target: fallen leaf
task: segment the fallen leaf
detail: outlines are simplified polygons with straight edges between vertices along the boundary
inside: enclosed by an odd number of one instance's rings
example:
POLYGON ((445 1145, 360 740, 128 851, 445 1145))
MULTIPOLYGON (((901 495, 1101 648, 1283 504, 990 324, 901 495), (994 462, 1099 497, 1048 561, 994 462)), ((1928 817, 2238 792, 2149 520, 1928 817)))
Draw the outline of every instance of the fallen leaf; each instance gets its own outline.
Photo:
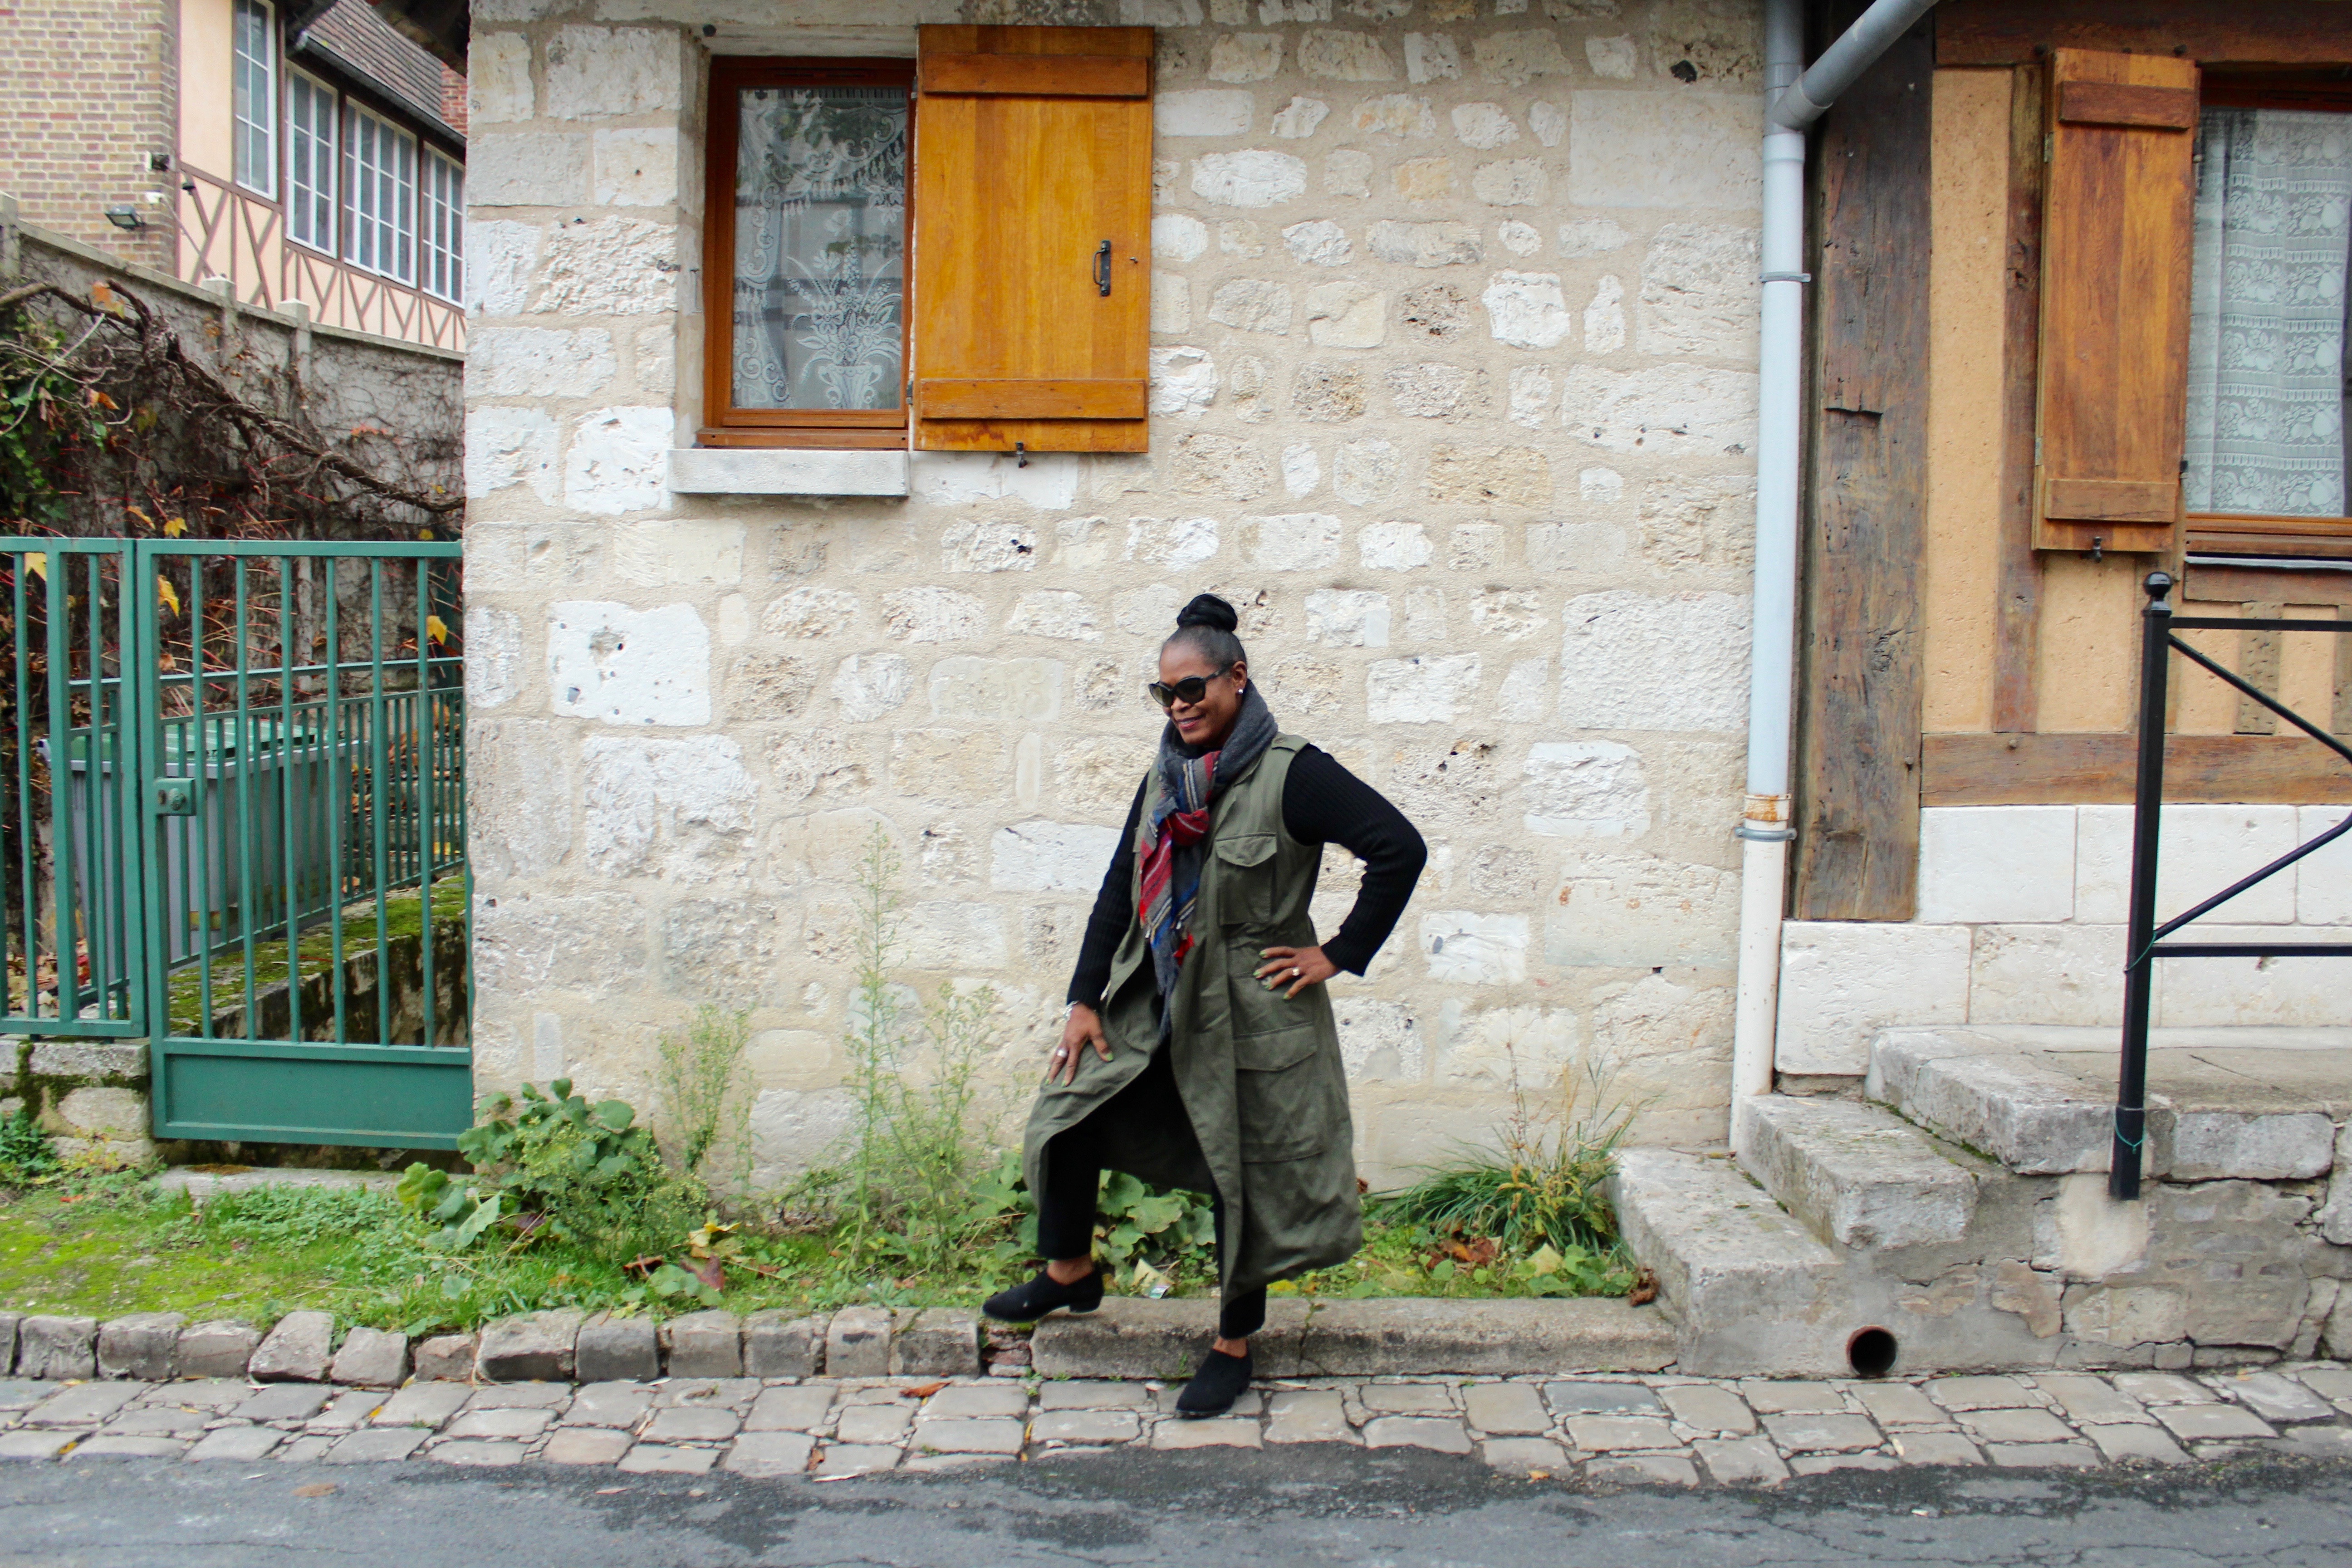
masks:
POLYGON ((315 1482, 294 1489, 292 1495, 297 1498, 309 1499, 322 1498, 334 1494, 339 1489, 335 1483, 315 1482))
POLYGON ((1660 1292, 1658 1282, 1653 1270, 1645 1267, 1638 1271, 1634 1286, 1625 1299, 1629 1306, 1643 1306, 1656 1300, 1660 1292))
POLYGON ((906 1388, 901 1391, 902 1396, 914 1399, 926 1399, 949 1385, 943 1380, 906 1388))

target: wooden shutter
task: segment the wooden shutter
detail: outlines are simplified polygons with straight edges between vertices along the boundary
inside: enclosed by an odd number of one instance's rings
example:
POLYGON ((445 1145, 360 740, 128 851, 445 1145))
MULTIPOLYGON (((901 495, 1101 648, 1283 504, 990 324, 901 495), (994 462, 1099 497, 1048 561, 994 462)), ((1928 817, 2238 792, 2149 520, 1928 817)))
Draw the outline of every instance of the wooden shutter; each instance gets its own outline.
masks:
POLYGON ((2171 549, 2180 511, 2180 468, 2185 449, 2186 387, 2199 68, 2175 58, 2061 48, 2053 52, 2049 109, 2037 443, 2037 547, 2158 552, 2171 549))
POLYGON ((927 26, 920 29, 916 115, 913 446, 933 450, 1142 451, 1147 446, 1151 137, 1152 28, 927 26))

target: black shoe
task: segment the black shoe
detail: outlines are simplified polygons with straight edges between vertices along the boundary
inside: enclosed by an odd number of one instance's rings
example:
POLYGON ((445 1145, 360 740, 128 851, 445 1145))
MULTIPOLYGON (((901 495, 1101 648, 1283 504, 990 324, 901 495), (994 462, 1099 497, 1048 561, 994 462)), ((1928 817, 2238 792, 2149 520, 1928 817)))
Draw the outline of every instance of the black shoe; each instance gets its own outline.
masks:
POLYGON ((1184 1418, 1202 1418, 1224 1415, 1248 1387, 1254 1375, 1254 1358, 1249 1352, 1238 1357, 1211 1348, 1176 1403, 1177 1413, 1184 1418))
POLYGON ((989 1318, 1010 1322, 1033 1322, 1056 1309, 1066 1309, 1074 1313, 1091 1312, 1100 1306, 1104 1292, 1104 1280, 1098 1265, 1087 1277, 1067 1285, 1057 1282, 1043 1268, 1028 1283, 999 1292, 986 1300, 982 1310, 989 1318))

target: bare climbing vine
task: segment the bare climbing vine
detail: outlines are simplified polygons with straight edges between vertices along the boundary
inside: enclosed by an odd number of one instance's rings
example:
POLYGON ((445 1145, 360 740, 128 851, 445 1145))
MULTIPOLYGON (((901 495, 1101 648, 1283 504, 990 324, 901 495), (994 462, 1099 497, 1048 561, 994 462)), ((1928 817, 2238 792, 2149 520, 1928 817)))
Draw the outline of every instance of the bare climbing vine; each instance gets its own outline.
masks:
POLYGON ((0 531, 77 535, 353 540, 445 535, 456 531, 465 500, 447 482, 457 451, 457 430, 400 431, 363 418, 331 431, 320 426, 297 363, 273 363, 250 344, 224 340, 191 352, 181 332, 144 300, 115 281, 99 280, 85 294, 43 280, 0 291, 0 531))

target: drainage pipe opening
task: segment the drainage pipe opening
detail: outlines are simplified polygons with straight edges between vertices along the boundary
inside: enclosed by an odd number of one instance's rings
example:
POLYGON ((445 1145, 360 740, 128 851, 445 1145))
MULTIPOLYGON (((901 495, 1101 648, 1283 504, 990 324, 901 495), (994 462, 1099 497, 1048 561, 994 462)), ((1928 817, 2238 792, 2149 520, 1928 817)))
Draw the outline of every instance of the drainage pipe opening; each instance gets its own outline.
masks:
POLYGON ((1897 1359, 1898 1344, 1895 1335, 1885 1329, 1874 1326, 1859 1329, 1849 1339, 1846 1349, 1848 1363, 1857 1376, 1871 1379, 1883 1377, 1892 1371, 1897 1359))

